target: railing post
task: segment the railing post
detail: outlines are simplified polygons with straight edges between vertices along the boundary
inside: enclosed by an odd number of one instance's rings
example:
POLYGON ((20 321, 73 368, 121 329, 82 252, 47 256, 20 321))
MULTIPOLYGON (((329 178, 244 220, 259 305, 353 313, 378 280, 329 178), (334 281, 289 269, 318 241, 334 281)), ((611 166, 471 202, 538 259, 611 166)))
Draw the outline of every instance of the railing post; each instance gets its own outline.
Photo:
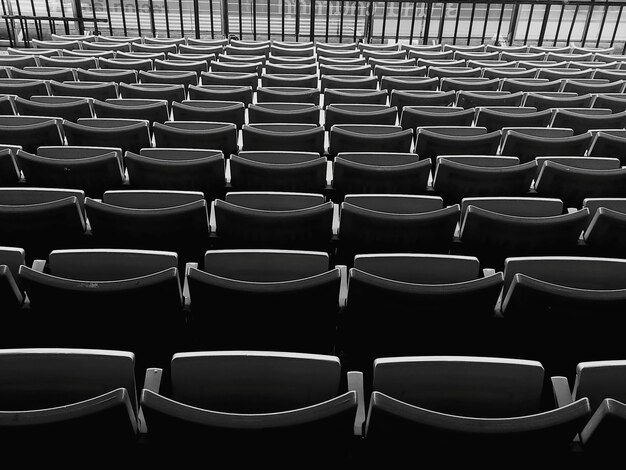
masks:
POLYGON ((591 4, 589 6, 581 39, 581 46, 584 47, 586 43, 590 25, 595 7, 595 0, 591 0, 591 4))
POLYGON ((225 38, 229 38, 229 17, 228 0, 221 0, 221 15, 222 31, 225 38))
POLYGON ((543 20, 541 27, 540 33, 538 39, 538 46, 542 46, 543 44, 546 28, 548 21, 551 9, 552 4, 551 0, 548 0, 548 2, 545 7, 544 15, 543 20))
MULTIPOLYGON (((82 19, 83 18, 83 14, 81 0, 74 0, 73 4, 75 13, 74 17, 82 19)), ((78 21, 78 24, 79 34, 84 34, 84 22, 82 21, 78 21)), ((94 14, 95 16, 95 11, 94 14)))
POLYGON ((520 5, 519 3, 515 3, 512 14, 511 19, 509 26, 509 30, 507 36, 507 44, 512 46, 515 36, 515 32, 516 32, 519 13, 520 5))
POLYGON ((366 15, 364 28, 365 28, 364 34, 364 38, 367 43, 371 43, 372 36, 373 30, 373 9, 374 1, 370 1, 368 6, 366 15))
POLYGON ((199 0, 194 0, 193 3, 194 12, 195 34, 197 39, 201 38, 200 37, 200 27, 199 6, 199 0))
POLYGON ((309 0, 311 1, 310 22, 310 40, 312 43, 315 39, 315 1, 317 0, 309 0))

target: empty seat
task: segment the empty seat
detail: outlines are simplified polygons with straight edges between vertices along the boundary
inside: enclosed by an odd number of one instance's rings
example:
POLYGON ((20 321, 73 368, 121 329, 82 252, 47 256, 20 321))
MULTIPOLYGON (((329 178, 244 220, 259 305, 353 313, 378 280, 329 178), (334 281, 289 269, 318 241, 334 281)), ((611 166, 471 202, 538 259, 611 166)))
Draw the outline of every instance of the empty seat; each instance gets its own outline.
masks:
POLYGON ((127 151, 124 156, 124 162, 127 169, 129 189, 157 189, 191 191, 200 191, 204 194, 204 198, 209 201, 223 196, 225 189, 225 161, 223 153, 219 150, 184 148, 174 148, 160 147, 158 148, 142 148, 139 154, 127 151))
POLYGON ((522 163, 528 162, 538 156, 559 155, 583 156, 589 147, 593 136, 589 133, 576 135, 564 136, 557 132, 555 133, 552 128, 534 128, 538 131, 510 128, 507 130, 503 131, 502 143, 499 151, 501 155, 513 155, 518 157, 522 163))
POLYGON ((534 108, 530 107, 499 107, 479 107, 476 111, 475 125, 479 127, 484 127, 490 132, 496 130, 501 130, 507 127, 548 127, 552 121, 553 111, 549 109, 538 111, 534 108))
POLYGON ((50 65, 52 66, 32 67, 26 67, 23 69, 13 67, 9 69, 11 78, 24 79, 32 79, 64 81, 65 80, 72 81, 76 79, 73 69, 70 67, 50 65))
POLYGON ((151 364, 162 364, 179 345, 184 319, 183 313, 182 276, 178 274, 179 262, 176 252, 123 249, 70 249, 52 251, 46 258, 35 261, 32 266, 22 266, 19 273, 20 279, 29 296, 30 317, 24 322, 33 336, 23 341, 28 345, 62 345, 66 347, 83 347, 132 350, 136 354, 140 370, 151 364), (111 311, 119 315, 121 322, 112 321, 111 311))
POLYGON ((442 91, 446 91, 453 90, 460 91, 481 92, 486 91, 491 92, 500 90, 500 79, 492 79, 480 77, 441 77, 439 89, 442 91))
POLYGON ((356 255, 353 266, 350 270, 346 305, 339 328, 339 338, 341 351, 351 367, 365 371, 365 377, 371 377, 371 363, 376 358, 399 354, 435 354, 444 353, 491 354, 497 352, 497 345, 495 309, 503 283, 503 273, 481 268, 476 257, 441 254, 407 253, 401 252, 362 254, 356 255))
POLYGON ((68 151, 66 155, 59 156, 32 154, 19 149, 16 155, 16 160, 24 176, 25 183, 30 186, 56 188, 72 188, 84 191, 86 196, 95 197, 101 197, 103 192, 108 189, 120 189, 125 182, 124 170, 121 160, 116 152, 111 149, 102 153, 95 154, 87 149, 84 155, 73 154, 68 151))
POLYGON ((185 85, 181 84, 147 83, 129 83, 119 82, 119 98, 144 99, 156 99, 167 100, 170 107, 174 101, 182 101, 188 98, 185 85))
POLYGON ((16 96, 13 101, 15 107, 18 114, 22 115, 39 116, 53 116, 61 119, 65 119, 75 121, 80 118, 94 117, 89 99, 85 97, 71 97, 40 95, 42 96, 33 95, 30 99, 26 99, 16 96))
POLYGON ((202 100, 197 99, 195 100, 184 100, 181 102, 172 102, 172 120, 177 121, 205 121, 234 123, 240 130, 245 122, 245 107, 244 103, 236 101, 202 100))
POLYGON ((388 98, 388 94, 387 90, 381 89, 365 89, 341 88, 339 89, 326 89, 323 95, 323 106, 324 108, 333 103, 348 104, 387 104, 388 98))
POLYGON ((446 205, 459 203, 466 197, 507 196, 529 196, 533 180, 536 174, 537 162, 531 161, 521 165, 518 158, 514 157, 467 155, 469 156, 441 155, 437 157, 432 184, 433 192, 442 197, 446 205))
POLYGON ((437 91, 415 90, 393 90, 390 94, 390 105, 397 107, 399 112, 402 112, 404 106, 453 106, 456 100, 456 93, 453 89, 447 92, 437 91))
POLYGON ((501 269, 506 258, 514 256, 545 255, 574 255, 580 252, 580 237, 586 223, 589 212, 586 208, 566 212, 561 200, 555 198, 523 197, 482 197, 466 198, 462 201, 460 221, 459 243, 454 246, 455 253, 477 256, 485 266, 501 269))
POLYGON ((206 149, 219 150, 225 155, 229 155, 238 151, 238 132, 236 124, 227 122, 195 121, 167 121, 163 123, 157 122, 153 123, 153 130, 155 147, 186 148, 206 149))
POLYGON ((95 100, 91 101, 96 118, 117 118, 147 120, 150 126, 154 122, 164 122, 168 120, 170 112, 167 100, 156 99, 122 98, 110 98, 105 101, 95 100))
POLYGON ((466 109, 454 106, 403 106, 400 118, 400 124, 405 130, 410 128, 416 130, 424 126, 470 126, 474 123, 475 109, 471 108, 466 109))
POLYGON ((316 251, 298 251, 274 249, 227 249, 223 250, 209 250, 202 261, 188 265, 186 279, 190 300, 190 310, 189 323, 191 347, 197 350, 246 349, 305 352, 321 354, 334 354, 338 319, 342 305, 343 288, 347 279, 345 267, 331 265, 329 253, 316 251), (299 313, 294 316, 294 308, 299 313))
POLYGON ((626 198, 614 197, 588 197, 583 200, 583 207, 588 208, 590 213, 587 226, 583 234, 583 239, 589 252, 594 256, 617 257, 622 257, 626 256, 626 247, 624 243, 624 231, 626 228, 626 198))
POLYGON ((389 93, 400 90, 413 91, 437 91, 439 88, 439 79, 436 77, 414 76, 383 76, 380 80, 380 89, 385 90, 389 93))
MULTIPOLYGON (((228 101, 242 102, 246 107, 253 102, 253 91, 251 86, 229 85, 202 85, 190 85, 188 91, 188 98, 191 100, 205 100, 228 101)), ((181 99, 177 99, 176 101, 182 102, 185 98, 181 99)))
POLYGON ((448 253, 451 247, 460 211, 459 205, 443 206, 443 200, 438 196, 399 194, 356 194, 352 193, 345 196, 340 206, 337 254, 339 263, 352 266, 356 254, 397 252, 418 253, 448 253))
POLYGON ((88 97, 103 101, 109 98, 118 98, 118 85, 114 82, 99 82, 77 81, 68 81, 60 82, 52 80, 49 82, 50 94, 54 96, 71 96, 88 97))
POLYGON ((257 73, 235 72, 202 72, 200 79, 202 85, 210 85, 249 86, 252 88, 253 92, 257 90, 259 80, 257 73))
POLYGON ((473 108, 483 106, 521 106, 524 98, 524 94, 523 92, 489 91, 468 91, 462 90, 457 93, 456 106, 467 108, 473 108))
POLYGON ((355 151, 392 152, 403 153, 410 152, 412 148, 413 138, 413 129, 404 129, 400 126, 396 125, 372 124, 335 124, 330 128, 329 135, 329 155, 334 156, 342 152, 355 151))
POLYGON ((626 197, 626 168, 608 169, 598 169, 582 168, 548 160, 544 162, 534 186, 535 191, 539 196, 558 198, 562 200, 566 207, 582 208, 584 198, 609 197, 626 197))
POLYGON ((561 92, 562 83, 560 79, 552 80, 545 78, 516 78, 510 77, 502 79, 501 90, 513 93, 520 92, 530 93, 531 92, 561 92))
POLYGON ((50 94, 47 82, 43 79, 15 78, 0 78, 0 94, 5 95, 14 95, 19 96, 25 99, 29 99, 34 95, 48 95, 50 94))
POLYGON ((511 257, 505 262, 502 300, 499 308, 504 324, 504 333, 511 354, 540 359, 554 374, 572 378, 577 362, 587 360, 620 359, 622 355, 619 338, 623 323, 621 316, 626 298, 624 279, 625 262, 622 258, 583 256, 531 255, 527 257, 511 257), (598 334, 602 330, 603 342, 588 342, 589 335, 598 334), (567 345, 563 348, 554 347, 557 337, 567 338, 567 345), (528 334, 534 335, 532 343, 527 342, 528 334), (608 322, 612 328, 604 327, 608 322))
MULTIPOLYGON (((582 134, 591 130, 606 129, 621 129, 626 127, 626 110, 618 113, 594 114, 587 113, 569 109, 556 109, 554 113, 551 125, 553 127, 564 127, 573 129, 575 134, 582 134)), ((602 108, 593 108, 599 110, 602 108)))
POLYGON ((249 151, 278 151, 283 150, 313 152, 319 153, 321 155, 325 152, 324 131, 323 127, 315 124, 297 123, 251 123, 243 126, 242 133, 242 137, 243 141, 242 150, 249 151))
POLYGON ((448 451, 447 461, 459 463, 477 459, 488 465, 495 465, 504 458, 515 458, 518 463, 535 461, 538 456, 547 461, 567 459, 575 449, 573 442, 579 429, 591 416, 589 399, 584 397, 563 406, 551 395, 550 376, 542 363, 538 361, 497 356, 438 355, 434 356, 405 356, 380 358, 374 361, 372 388, 365 435, 372 461, 403 461, 411 455, 418 441, 424 454, 434 456, 448 451))
POLYGON ((140 422, 137 383, 135 376, 136 357, 132 352, 92 349, 49 348, 14 348, 0 351, 0 364, 2 380, 2 433, 8 446, 5 450, 7 456, 17 456, 25 447, 35 445, 42 453, 31 456, 31 461, 41 463, 61 460, 54 455, 59 446, 66 446, 73 450, 62 459, 69 465, 77 465, 95 452, 102 452, 102 462, 109 460, 106 454, 113 452, 132 455, 138 442, 140 430, 146 430, 140 422))
POLYGON ((327 158, 316 152, 290 151, 249 151, 241 150, 238 155, 231 155, 228 161, 230 173, 230 178, 228 186, 230 191, 296 191, 314 193, 324 193, 327 188, 327 158))
POLYGON ((321 112, 319 105, 311 103, 279 102, 263 102, 259 103, 252 103, 248 108, 248 121, 250 124, 259 123, 294 123, 319 125, 321 112))
POLYGON ((80 80, 108 82, 111 81, 118 83, 122 82, 125 83, 137 83, 137 71, 133 69, 104 69, 98 68, 86 69, 78 68, 76 71, 76 78, 80 80))
POLYGON ((267 72, 261 75, 261 85, 265 87, 292 87, 290 86, 309 88, 317 88, 318 84, 318 78, 317 74, 294 74, 296 73, 285 74, 267 73, 267 72))
POLYGON ((417 129, 415 144, 415 151, 420 159, 430 158, 434 161, 438 155, 461 155, 465 154, 486 155, 496 155, 498 149, 500 145, 502 134, 502 130, 497 130, 489 132, 484 127, 466 126, 424 126, 417 129))
POLYGON ((259 103, 274 102, 307 103, 318 105, 320 104, 320 91, 318 88, 300 87, 271 87, 261 86, 257 88, 256 102, 259 103))
POLYGON ((360 372, 344 372, 339 358, 335 356, 256 351, 206 351, 175 354, 166 370, 152 369, 147 372, 152 380, 146 383, 141 396, 141 407, 150 431, 149 450, 159 450, 159 455, 176 458, 182 450, 192 456, 202 457, 207 439, 215 444, 216 458, 230 460, 236 465, 264 464, 289 465, 300 456, 306 455, 309 463, 319 465, 329 461, 339 463, 352 462, 353 447, 361 438, 360 428, 365 413, 362 398, 362 378, 360 372), (243 445, 249 452, 239 452, 243 445))
POLYGON ((344 104, 337 103, 326 106, 324 117, 324 125, 326 130, 330 130, 334 124, 371 124, 396 125, 397 119, 397 108, 378 104, 344 104))
POLYGON ((117 118, 80 118, 75 122, 64 120, 62 126, 68 145, 79 146, 108 146, 113 143, 124 152, 129 151, 137 153, 143 148, 151 146, 151 135, 148 121, 143 119, 117 118))
POLYGON ((333 160, 332 183, 332 200, 340 203, 347 194, 360 194, 364 193, 381 194, 423 194, 427 193, 431 172, 431 163, 429 159, 420 160, 414 153, 372 152, 367 151, 361 152, 339 152, 333 160))
POLYGON ((157 70, 146 71, 142 70, 138 72, 138 79, 140 83, 169 84, 180 84, 184 85, 186 89, 191 85, 198 85, 199 82, 198 75, 195 71, 191 70, 186 71, 168 70, 157 69, 157 70))
POLYGON ((21 150, 21 146, 15 146, 7 144, 0 144, 0 187, 16 185, 22 181, 21 171, 17 163, 16 156, 17 151, 21 150))
POLYGON ((579 95, 573 92, 527 92, 522 106, 535 107, 539 111, 551 108, 570 107, 590 107, 594 99, 593 95, 589 94, 579 95))
POLYGON ((101 199, 85 198, 85 209, 91 230, 92 246, 105 246, 113 248, 170 251, 177 253, 181 272, 185 262, 200 259, 209 245, 209 213, 208 204, 202 192, 196 191, 164 190, 109 190, 104 193, 101 199))
POLYGON ((572 389, 567 376, 559 377, 558 385, 560 386, 558 397, 566 404, 583 397, 588 397, 593 415, 579 432, 581 448, 586 455, 612 459, 621 453, 620 446, 624 423, 623 412, 625 399, 623 395, 623 375, 625 363, 622 359, 605 359, 594 361, 586 361, 576 364, 574 381, 572 389))
POLYGON ((324 194, 295 192, 247 191, 235 191, 227 193, 224 199, 216 199, 213 203, 212 213, 214 217, 213 240, 215 248, 268 248, 306 250, 332 252, 335 204, 325 199, 324 194))
POLYGON ((83 247, 86 242, 86 233, 87 229, 84 208, 84 192, 80 190, 68 189, 40 188, 15 186, 0 188, 0 244, 7 246, 14 246, 23 248, 26 253, 26 262, 30 265, 35 258, 45 256, 53 249, 83 247))
POLYGON ((0 117, 0 141, 4 144, 19 145, 25 151, 31 153, 36 153, 38 147, 44 145, 62 145, 64 132, 61 123, 61 119, 49 116, 32 116, 22 115, 18 116, 4 115, 0 117))

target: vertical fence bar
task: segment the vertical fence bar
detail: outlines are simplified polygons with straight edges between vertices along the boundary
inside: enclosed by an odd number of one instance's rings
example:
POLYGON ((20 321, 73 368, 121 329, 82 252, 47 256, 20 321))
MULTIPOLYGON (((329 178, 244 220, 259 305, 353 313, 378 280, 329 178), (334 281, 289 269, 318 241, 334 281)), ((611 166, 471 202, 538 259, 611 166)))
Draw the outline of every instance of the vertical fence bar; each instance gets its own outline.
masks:
POLYGON ((253 40, 257 41, 257 17, 256 0, 251 0, 252 2, 252 18, 251 18, 253 30, 253 40))
POLYGON ((609 9, 609 5, 608 4, 604 6, 604 11, 601 23, 602 27, 601 27, 596 40, 595 47, 599 47, 601 40, 602 34, 604 30, 604 26, 607 18, 609 9))
POLYGON ((551 0, 548 0, 548 3, 546 4, 544 13, 543 20, 541 27, 540 32, 538 39, 538 46, 542 46, 543 44, 546 29, 548 22, 549 17, 551 10, 551 0))
POLYGON ((370 43, 372 39, 373 29, 373 1, 370 1, 366 18, 365 29, 366 29, 364 39, 367 43, 370 43))
POLYGON ((182 0, 179 0, 179 11, 180 23, 181 33, 181 37, 184 37, 185 35, 184 20, 183 9, 182 0))
MULTIPOLYGON (((196 38, 200 38, 200 22, 199 1, 197 0, 193 0, 194 17, 195 29, 195 36, 196 38)), ((212 0, 208 0, 210 4, 212 0)))
MULTIPOLYGON (((359 4, 358 0, 355 3, 355 17, 354 26, 353 31, 354 29, 354 35, 353 42, 356 42, 357 40, 358 20, 359 4)), ((313 1, 315 0, 311 0, 313 1)))
MULTIPOLYGON (((76 18, 83 19, 83 12, 82 5, 80 0, 74 0, 74 10, 76 18)), ((78 21, 78 29, 80 35, 85 33, 84 25, 83 21, 78 21)), ((62 14, 66 17, 63 1, 61 0, 62 14)), ((92 13, 95 19, 95 9, 92 4, 92 13)), ((69 28, 66 22, 66 33, 69 34, 69 28)), ((94 29, 97 24, 97 22, 94 22, 94 29)))
POLYGON ((590 24, 592 20, 593 14, 595 7, 595 0, 591 0, 591 4, 588 8, 587 16, 586 18, 584 27, 581 39, 582 40, 581 44, 583 48, 584 47, 586 43, 589 30, 590 24))
POLYGON ((296 7, 295 16, 296 14, 295 21, 295 40, 297 41, 299 40, 300 30, 300 0, 296 0, 296 2, 295 9, 296 7))
POLYGON ((326 18, 325 37, 325 42, 328 42, 329 38, 329 26, 330 22, 329 18, 330 12, 330 0, 326 0, 326 18))
POLYGON ((312 43, 315 39, 315 29, 316 25, 315 12, 315 0, 310 0, 311 4, 310 19, 310 30, 309 39, 312 43))
MULTIPOLYGON (((61 10, 61 14, 65 19, 68 15, 66 13, 64 2, 61 0, 59 3, 61 10)), ((67 20, 63 21, 65 34, 70 34, 69 27, 69 23, 67 20)), ((78 22, 80 28, 80 23, 82 23, 83 22, 78 22)), ((85 33, 80 33, 83 34, 85 33)))
MULTIPOLYGON (((22 30, 24 46, 28 47, 30 40, 30 36, 28 30, 28 23, 26 20, 20 19, 20 25, 22 30)), ((16 5, 19 17, 23 15, 22 14, 21 7, 19 2, 17 2, 16 5)))
POLYGON ((126 37, 128 34, 126 22, 126 20, 125 9, 124 0, 120 0, 120 5, 122 16, 123 29, 123 33, 126 37))
POLYGON ((385 35, 386 37, 387 16, 387 10, 388 4, 386 1, 384 4, 383 17, 383 21, 381 35, 381 43, 384 43, 385 35))
POLYGON ((476 5, 477 4, 473 2, 472 7, 470 19, 468 33, 467 44, 468 46, 471 42, 472 33, 474 24, 476 5))
POLYGON ((423 35, 423 43, 426 44, 428 43, 429 34, 431 17, 432 13, 432 3, 429 2, 427 5, 425 23, 423 35))
POLYGON ((170 26, 169 19, 169 13, 168 2, 167 0, 163 0, 164 4, 165 20, 166 30, 166 34, 169 39, 171 36, 170 26))
MULTIPOLYGON (((209 0, 208 4, 209 4, 210 23, 211 27, 211 39, 215 39, 215 30, 214 17, 214 13, 213 0, 209 0)), ((199 39, 201 36, 198 32, 197 38, 199 39)))
MULTIPOLYGON (((35 27, 35 30, 37 37, 39 40, 43 39, 41 21, 36 19, 32 21, 35 27)), ((34 0, 30 0, 30 3, 32 12, 32 16, 36 18, 37 14, 34 2, 34 0)))
POLYGON ((141 22, 140 15, 140 10, 138 0, 135 0, 135 8, 137 24, 138 36, 142 36, 141 22))
POLYGON ((221 0, 221 14, 222 28, 222 32, 225 38, 229 38, 230 34, 229 15, 229 11, 228 0, 221 0))
POLYGON ((412 15, 412 16, 409 40, 409 44, 413 44, 414 32, 415 25, 416 9, 416 2, 413 2, 412 15))
POLYGON ((441 43, 443 39, 444 24, 446 16, 445 11, 446 13, 447 7, 447 3, 444 2, 442 5, 442 11, 441 13, 439 25, 437 39, 438 42, 441 43))
POLYGON ((268 35, 268 39, 271 39, 271 0, 267 0, 267 25, 268 35))
MULTIPOLYGON (((49 24, 50 30, 52 34, 56 34, 56 22, 53 20, 49 20, 49 24)), ((50 9, 49 0, 46 0, 45 3, 47 14, 50 17, 52 17, 51 11, 50 9)))
POLYGON ((511 20, 509 26, 509 30, 507 34, 507 44, 513 44, 515 38, 519 13, 520 5, 519 3, 515 3, 512 13, 511 20))
POLYGON ((453 39, 453 44, 456 44, 456 42, 458 31, 460 19, 460 17, 462 9, 462 4, 458 2, 457 7, 456 18, 455 23, 453 39))
POLYGON ((484 44, 485 43, 487 26, 488 24, 489 17, 491 6, 491 4, 487 4, 485 14, 485 18, 483 24, 483 29, 481 38, 481 42, 484 44))
POLYGON ((285 0, 282 0, 282 16, 281 20, 282 24, 282 29, 281 38, 283 42, 285 39, 285 23, 286 9, 285 0))
POLYGON ((398 11, 397 22, 395 40, 396 44, 399 40, 400 28, 401 17, 402 7, 402 1, 401 1, 399 2, 398 3, 398 11))
POLYGON ((149 12, 150 22, 151 32, 153 37, 157 37, 156 26, 154 14, 154 7, 153 0, 149 0, 149 12))
POLYGON ((344 13, 344 2, 341 2, 340 13, 339 35, 339 42, 342 42, 343 38, 343 33, 344 13))
POLYGON ((578 16, 579 6, 580 5, 576 5, 575 7, 574 14, 572 21, 570 25, 570 29, 567 38, 566 44, 569 45, 570 43, 571 38, 576 21, 576 17, 578 16))
POLYGON ((6 5, 4 0, 2 0, 2 10, 5 17, 5 22, 7 29, 8 36, 9 42, 9 47, 16 47, 16 42, 15 23, 13 19, 9 20, 7 17, 8 14, 6 5))
POLYGON ((527 44, 530 30, 531 22, 532 24, 532 19, 534 12, 534 8, 535 4, 534 3, 530 5, 530 9, 528 18, 524 40, 524 44, 527 44))
MULTIPOLYGON (((616 21, 610 44, 611 47, 613 47, 615 42, 617 31, 619 27, 622 14, 624 6, 620 6, 620 7, 616 21)), ((626 44, 625 42, 625 46, 626 48, 626 44)))
POLYGON ((496 41, 500 41, 499 40, 501 34, 502 24, 504 16, 505 5, 503 2, 500 6, 500 12, 499 16, 498 25, 496 32, 496 41))
POLYGON ((553 46, 556 46, 558 41, 559 33, 560 35, 560 30, 562 23, 565 10, 565 6, 563 4, 560 11, 559 18, 555 35, 553 42, 553 46))
MULTIPOLYGON (((109 34, 113 36, 113 28, 111 16, 111 12, 109 4, 109 0, 105 0, 105 2, 107 13, 108 24, 109 34)), ((92 6, 92 11, 94 18, 96 17, 94 0, 91 0, 92 6)), ((97 34, 98 28, 98 23, 94 21, 96 34, 97 34)), ((79 1, 81 0, 76 0, 79 1)))
POLYGON ((238 35, 239 39, 243 39, 243 23, 242 25, 243 19, 243 13, 242 4, 241 0, 238 0, 238 18, 239 30, 238 35))

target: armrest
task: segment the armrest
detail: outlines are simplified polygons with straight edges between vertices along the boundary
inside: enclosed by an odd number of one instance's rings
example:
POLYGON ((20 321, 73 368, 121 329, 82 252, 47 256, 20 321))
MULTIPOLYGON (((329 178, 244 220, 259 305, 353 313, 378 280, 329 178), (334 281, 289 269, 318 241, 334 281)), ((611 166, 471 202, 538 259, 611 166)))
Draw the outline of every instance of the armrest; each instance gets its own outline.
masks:
POLYGON ((364 394, 363 373, 360 371, 347 371, 347 377, 348 389, 357 393, 357 401, 358 403, 354 426, 354 436, 363 436, 363 428, 365 421, 365 405, 364 394))
POLYGON ((199 263, 195 262, 187 262, 185 266, 185 271, 184 275, 183 288, 184 308, 190 308, 190 296, 187 276, 191 267, 198 268, 199 263))
POLYGON ((492 268, 484 268, 483 271, 483 277, 488 277, 494 275, 496 272, 496 270, 492 268))
POLYGON ((562 407, 570 404, 574 401, 571 393, 567 377, 561 376, 552 376, 551 379, 555 400, 558 407, 562 407))
POLYGON ((333 236, 337 236, 339 234, 340 214, 340 208, 339 204, 335 204, 334 203, 333 208, 333 209, 332 232, 333 236))
MULTIPOLYGON (((164 369, 158 368, 148 368, 145 375, 143 387, 145 389, 147 389, 155 393, 159 392, 163 370, 164 369)), ((140 407, 138 411, 138 429, 140 435, 146 435, 147 429, 142 408, 140 407)))
POLYGON ((36 259, 34 259, 32 265, 32 269, 39 272, 44 272, 44 271, 46 264, 46 260, 36 259))
POLYGON ((579 209, 575 207, 569 207, 568 206, 567 211, 568 214, 573 213, 578 211, 579 209))
POLYGON ((335 265, 340 270, 341 276, 341 281, 339 295, 339 304, 340 308, 345 308, 347 302, 348 288, 348 269, 346 265, 335 265))
POLYGON ((163 373, 163 368, 147 368, 145 375, 143 388, 148 389, 156 393, 159 393, 161 381, 163 373))

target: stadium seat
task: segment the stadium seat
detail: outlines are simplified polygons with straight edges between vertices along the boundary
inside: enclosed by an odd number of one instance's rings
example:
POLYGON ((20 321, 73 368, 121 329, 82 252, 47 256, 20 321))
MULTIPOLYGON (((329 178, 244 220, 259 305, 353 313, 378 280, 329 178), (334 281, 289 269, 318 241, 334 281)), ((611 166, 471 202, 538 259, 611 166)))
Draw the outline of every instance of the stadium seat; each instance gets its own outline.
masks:
MULTIPOLYGON (((238 152, 239 148, 238 143, 238 132, 236 124, 228 122, 194 121, 173 121, 169 120, 163 123, 157 122, 153 123, 152 131, 154 136, 155 147, 180 148, 208 149, 221 151, 225 155, 238 152)), ((150 147, 150 144, 143 147, 150 147)))
POLYGON ((335 124, 330 128, 329 135, 329 153, 331 158, 342 152, 361 152, 369 151, 378 152, 404 153, 412 151, 414 129, 404 129, 400 126, 396 125, 372 124, 335 124))
POLYGON ((287 150, 294 151, 315 152, 321 155, 325 153, 325 140, 324 129, 318 124, 294 123, 279 123, 257 123, 245 124, 242 129, 242 150, 247 151, 278 151, 287 150))
POLYGON ((247 151, 243 150, 237 155, 231 155, 228 160, 230 175, 227 188, 231 191, 273 191, 325 193, 328 186, 327 176, 328 170, 328 158, 316 152, 290 151, 247 151))
POLYGON ((170 110, 166 100, 146 98, 147 99, 131 98, 110 98, 105 101, 93 100, 92 105, 94 112, 96 118, 117 118, 147 120, 150 126, 155 122, 164 122, 169 120, 170 110))
POLYGON ((0 118, 0 142, 4 144, 15 145, 21 146, 22 150, 31 153, 35 153, 38 147, 44 145, 60 145, 64 144, 63 138, 64 132, 61 119, 53 116, 3 115, 0 118))
POLYGON ((486 128, 473 126, 423 126, 417 129, 414 152, 422 159, 430 158, 434 162, 439 155, 461 155, 465 154, 486 155, 496 155, 502 138, 502 130, 488 132, 486 128))
POLYGON ((453 241, 455 229, 459 219, 460 205, 443 206, 443 201, 440 197, 427 195, 391 194, 356 194, 352 193, 345 196, 340 206, 337 247, 337 258, 339 263, 352 267, 356 254, 400 252, 417 253, 415 252, 444 254, 449 252, 453 241))
POLYGON ((113 143, 124 152, 129 151, 137 153, 143 148, 152 146, 150 129, 148 120, 142 119, 118 118, 80 118, 75 122, 63 120, 62 127, 68 145, 77 146, 109 146, 113 143))
POLYGON ((494 466, 504 458, 514 458, 517 463, 524 465, 538 458, 548 461, 562 461, 572 454, 577 433, 591 415, 589 399, 584 397, 563 406, 550 396, 549 375, 540 361, 495 356, 449 355, 426 356, 407 356, 379 358, 373 362, 373 375, 365 435, 372 462, 403 462, 415 451, 416 442, 420 442, 420 450, 425 455, 440 456, 446 452, 446 462, 482 461, 483 465, 494 466))
POLYGON ((331 259, 328 253, 319 251, 268 249, 240 249, 208 250, 200 263, 189 263, 186 272, 186 289, 189 295, 189 349, 201 350, 246 349, 335 354, 336 328, 345 297, 347 274, 345 267, 331 265, 331 259), (294 317, 294 308, 299 313, 294 317))
POLYGON ((394 194, 426 194, 428 190, 428 185, 431 175, 431 161, 427 159, 420 160, 414 153, 372 152, 349 152, 339 152, 333 160, 331 197, 334 202, 340 203, 347 194, 394 194))
POLYGON ((312 103, 278 102, 263 102, 259 103, 253 103, 248 106, 248 124, 263 123, 286 123, 319 125, 321 112, 320 106, 312 103))
POLYGON ((178 458, 181 451, 197 459, 205 453, 207 440, 215 443, 215 458, 228 459, 236 466, 256 464, 286 466, 306 454, 308 463, 315 465, 333 464, 344 465, 354 461, 365 413, 362 394, 362 377, 359 371, 343 371, 341 360, 337 356, 264 351, 205 351, 178 353, 173 356, 171 363, 165 370, 152 368, 146 372, 148 379, 141 394, 141 407, 149 432, 148 450, 157 450, 162 457, 178 458))
POLYGON ((203 193, 206 200, 210 201, 224 195, 226 183, 225 169, 226 163, 223 153, 219 150, 184 148, 153 147, 141 149, 139 154, 131 152, 126 152, 123 158, 128 174, 128 189, 199 191, 203 193))

